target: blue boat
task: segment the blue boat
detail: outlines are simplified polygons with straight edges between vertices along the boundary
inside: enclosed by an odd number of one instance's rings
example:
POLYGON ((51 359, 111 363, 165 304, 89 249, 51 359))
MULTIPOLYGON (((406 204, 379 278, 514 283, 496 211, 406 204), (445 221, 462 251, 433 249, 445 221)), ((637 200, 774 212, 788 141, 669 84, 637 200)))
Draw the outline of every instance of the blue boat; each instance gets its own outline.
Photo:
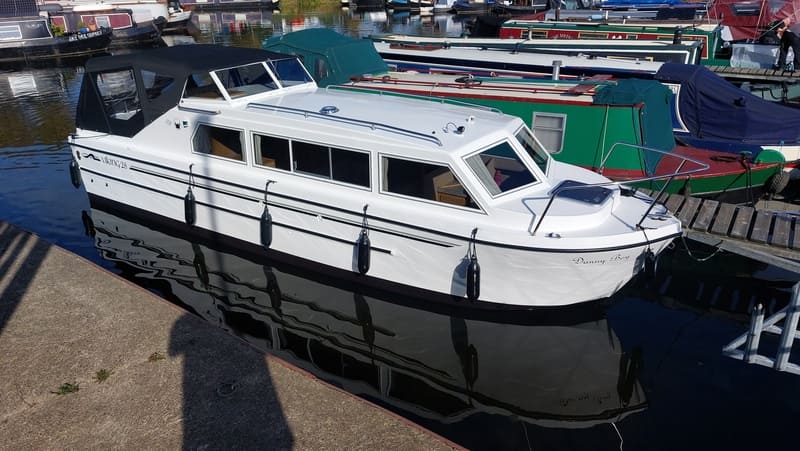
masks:
POLYGON ((665 63, 653 78, 669 85, 675 91, 673 124, 676 139, 688 145, 736 153, 749 152, 754 156, 766 148, 778 149, 788 161, 800 160, 800 110, 763 99, 746 92, 720 77, 703 66, 665 63))

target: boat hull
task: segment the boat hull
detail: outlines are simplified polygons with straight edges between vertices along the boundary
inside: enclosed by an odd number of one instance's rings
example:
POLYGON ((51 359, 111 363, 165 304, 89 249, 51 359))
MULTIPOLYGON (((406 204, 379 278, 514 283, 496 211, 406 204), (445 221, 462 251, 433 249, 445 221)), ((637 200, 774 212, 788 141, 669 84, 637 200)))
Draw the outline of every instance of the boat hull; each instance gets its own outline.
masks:
POLYGON ((91 32, 51 38, 26 41, 19 41, 0 43, 0 63, 19 63, 43 61, 64 58, 75 58, 88 56, 94 54, 105 52, 109 45, 112 37, 111 30, 105 29, 91 32))
MULTIPOLYGON (((323 198, 313 199, 298 194, 290 196, 269 190, 269 210, 272 217, 272 243, 263 254, 278 258, 290 256, 339 274, 348 274, 358 282, 388 286, 402 292, 415 289, 466 300, 470 242, 468 233, 433 230, 400 222, 399 217, 377 211, 369 215, 368 223, 371 246, 371 265, 366 275, 358 275, 356 242, 363 227, 363 213, 358 206, 333 206, 323 198)), ((520 246, 480 240, 480 232, 474 244, 480 266, 480 301, 526 307, 549 307, 576 304, 611 296, 643 269, 648 248, 657 256, 679 232, 678 224, 671 230, 645 230, 607 247, 596 247, 597 239, 588 237, 573 248, 566 248, 557 234, 531 236, 530 245, 520 246)), ((183 222, 189 172, 172 168, 183 166, 170 161, 148 162, 143 158, 132 158, 131 151, 112 153, 72 142, 87 192, 92 196, 120 203, 174 221, 183 222)), ((260 247, 260 221, 263 211, 263 180, 249 180, 240 173, 232 177, 199 176, 196 169, 193 195, 196 200, 196 222, 192 228, 225 236, 250 246, 260 247)))

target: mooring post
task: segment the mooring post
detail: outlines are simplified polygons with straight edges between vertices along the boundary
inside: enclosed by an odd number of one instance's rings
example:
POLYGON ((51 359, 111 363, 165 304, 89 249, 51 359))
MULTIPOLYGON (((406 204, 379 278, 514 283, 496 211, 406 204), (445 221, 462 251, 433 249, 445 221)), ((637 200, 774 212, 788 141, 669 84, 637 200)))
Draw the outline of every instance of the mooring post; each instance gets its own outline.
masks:
POLYGON ((793 286, 792 294, 792 298, 786 310, 786 315, 782 332, 774 365, 774 369, 782 371, 786 368, 793 344, 797 334, 798 317, 800 317, 800 281, 793 286))
POLYGON ((752 364, 757 353, 761 334, 763 327, 764 312, 763 305, 759 303, 753 310, 751 317, 750 328, 745 345, 743 360, 752 364))

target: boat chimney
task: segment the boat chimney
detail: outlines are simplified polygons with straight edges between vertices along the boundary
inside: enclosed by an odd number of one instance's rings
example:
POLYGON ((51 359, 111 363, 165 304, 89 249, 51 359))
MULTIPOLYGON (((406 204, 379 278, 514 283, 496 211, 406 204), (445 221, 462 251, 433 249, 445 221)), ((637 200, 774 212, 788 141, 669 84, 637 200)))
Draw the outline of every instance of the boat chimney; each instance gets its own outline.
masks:
POLYGON ((672 45, 677 45, 681 44, 682 36, 682 28, 680 27, 676 27, 673 37, 672 45))
POLYGON ((560 68, 562 64, 562 60, 553 60, 552 63, 552 79, 555 80, 559 80, 560 78, 560 68))

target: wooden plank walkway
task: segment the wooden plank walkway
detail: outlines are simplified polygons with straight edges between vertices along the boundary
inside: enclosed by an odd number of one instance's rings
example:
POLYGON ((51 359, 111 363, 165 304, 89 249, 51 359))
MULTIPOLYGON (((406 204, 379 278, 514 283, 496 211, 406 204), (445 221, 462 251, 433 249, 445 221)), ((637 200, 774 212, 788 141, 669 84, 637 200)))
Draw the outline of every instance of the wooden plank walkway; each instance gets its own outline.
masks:
POLYGON ((728 66, 705 66, 710 70, 714 72, 718 75, 729 80, 742 81, 748 80, 757 81, 785 82, 794 83, 798 82, 798 77, 800 77, 800 69, 793 71, 778 70, 759 68, 740 68, 728 66))
MULTIPOLYGON (((684 228, 684 233, 688 238, 734 251, 738 248, 738 253, 800 272, 800 263, 789 260, 800 260, 800 212, 759 210, 750 207, 723 203, 713 200, 675 194, 662 194, 658 201, 679 218, 684 228), (747 252, 740 251, 747 248, 747 252)), ((648 190, 638 190, 652 196, 657 194, 648 190)))

